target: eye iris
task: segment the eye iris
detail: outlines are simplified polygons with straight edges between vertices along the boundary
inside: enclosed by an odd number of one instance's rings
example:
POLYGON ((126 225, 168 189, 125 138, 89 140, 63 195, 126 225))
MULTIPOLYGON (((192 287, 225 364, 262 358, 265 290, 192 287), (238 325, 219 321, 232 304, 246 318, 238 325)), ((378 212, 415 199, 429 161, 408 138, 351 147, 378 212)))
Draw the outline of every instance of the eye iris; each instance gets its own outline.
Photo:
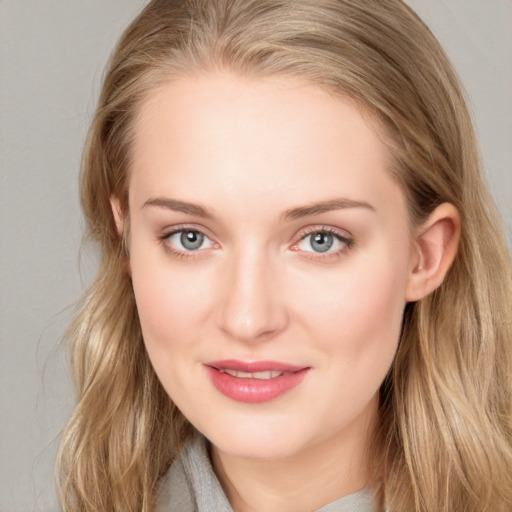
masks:
POLYGON ((316 233, 313 237, 312 235, 311 244, 312 248, 317 252, 325 252, 329 250, 333 246, 334 240, 334 236, 327 233, 316 233))
POLYGON ((204 235, 200 233, 193 231, 183 231, 180 237, 180 241, 184 248, 188 250, 195 250, 201 247, 203 243, 204 239, 204 235))

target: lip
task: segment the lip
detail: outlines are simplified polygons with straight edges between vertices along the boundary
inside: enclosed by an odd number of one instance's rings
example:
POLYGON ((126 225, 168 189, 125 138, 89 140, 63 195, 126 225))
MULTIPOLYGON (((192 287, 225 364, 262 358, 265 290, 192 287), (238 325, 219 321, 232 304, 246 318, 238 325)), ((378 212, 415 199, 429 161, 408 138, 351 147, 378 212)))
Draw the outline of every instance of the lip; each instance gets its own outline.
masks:
POLYGON ((299 385, 311 368, 274 361, 262 361, 248 362, 236 360, 223 360, 203 363, 205 369, 215 388, 224 395, 236 401, 247 403, 262 403, 275 399, 299 385), (225 371, 250 373, 271 372, 278 372, 282 375, 267 378, 255 378, 234 376, 225 371))

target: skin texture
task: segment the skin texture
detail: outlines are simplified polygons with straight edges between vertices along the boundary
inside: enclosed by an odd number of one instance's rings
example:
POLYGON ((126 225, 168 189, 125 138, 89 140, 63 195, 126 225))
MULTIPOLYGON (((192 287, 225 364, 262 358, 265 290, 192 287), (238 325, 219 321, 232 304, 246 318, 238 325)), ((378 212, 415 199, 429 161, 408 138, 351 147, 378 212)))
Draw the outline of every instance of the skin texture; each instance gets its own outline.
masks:
MULTIPOLYGON (((458 218, 452 205, 441 205, 423 227, 410 228, 404 194, 387 171, 388 151, 376 126, 351 101, 333 97, 317 87, 287 78, 250 80, 226 73, 172 81, 154 93, 143 105, 138 115, 129 190, 130 233, 129 238, 130 269, 145 343, 156 372, 167 392, 191 423, 211 441, 213 465, 235 510, 296 511, 311 510, 367 485, 369 462, 366 456, 369 432, 377 418, 379 389, 396 353, 404 305, 430 292, 441 282, 457 248, 458 218), (226 358, 249 362, 269 360, 310 368, 302 382, 279 397, 263 403, 246 404, 224 396, 213 386, 203 363, 226 358), (335 234, 331 250, 315 253, 311 236, 327 230, 335 234), (180 228, 206 235, 197 250, 188 250, 180 243, 180 228), (306 211, 304 207, 327 201, 329 207, 306 211), (201 209, 179 206, 169 200, 199 205, 201 209)), ((112 206, 120 231, 125 220, 115 197, 112 206)))

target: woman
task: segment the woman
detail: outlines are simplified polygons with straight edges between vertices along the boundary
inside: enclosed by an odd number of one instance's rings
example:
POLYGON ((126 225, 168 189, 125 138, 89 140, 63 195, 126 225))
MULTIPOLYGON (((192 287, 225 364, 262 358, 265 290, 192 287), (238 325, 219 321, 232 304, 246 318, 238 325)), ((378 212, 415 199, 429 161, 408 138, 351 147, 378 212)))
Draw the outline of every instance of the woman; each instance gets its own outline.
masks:
POLYGON ((112 57, 84 153, 81 185, 83 206, 91 235, 102 243, 101 268, 69 332, 78 396, 77 406, 64 433, 59 458, 61 502, 64 510, 125 511, 211 510, 276 511, 506 511, 512 502, 510 263, 499 221, 482 181, 471 122, 455 75, 437 42, 415 14, 400 1, 162 0, 150 2, 124 34, 112 57))

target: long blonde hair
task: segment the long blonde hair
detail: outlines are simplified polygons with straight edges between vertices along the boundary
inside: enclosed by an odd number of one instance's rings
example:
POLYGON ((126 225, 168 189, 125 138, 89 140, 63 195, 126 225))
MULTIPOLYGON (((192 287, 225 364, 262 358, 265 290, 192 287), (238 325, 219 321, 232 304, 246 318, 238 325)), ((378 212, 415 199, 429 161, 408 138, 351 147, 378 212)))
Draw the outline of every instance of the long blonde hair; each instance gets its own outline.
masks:
POLYGON ((157 86, 177 76, 226 69, 249 76, 296 75, 338 94, 351 97, 382 122, 393 159, 392 172, 406 193, 412 223, 420 222, 442 201, 456 205, 462 218, 460 249, 444 283, 430 296, 405 308, 402 337, 394 363, 381 389, 381 421, 375 437, 374 485, 381 504, 393 512, 506 512, 512 508, 512 325, 510 308, 512 291, 510 262, 500 222, 482 180, 478 152, 471 120, 456 76, 441 47, 419 18, 399 0, 152 0, 125 32, 112 56, 84 152, 81 179, 81 197, 90 236, 101 243, 101 265, 96 279, 86 294, 68 334, 77 391, 77 405, 63 433, 57 469, 61 503, 64 511, 127 512, 153 512, 156 489, 191 428, 160 385, 145 352, 129 274, 123 238, 117 233, 109 199, 116 194, 127 214, 127 188, 134 117, 140 105, 157 86))

